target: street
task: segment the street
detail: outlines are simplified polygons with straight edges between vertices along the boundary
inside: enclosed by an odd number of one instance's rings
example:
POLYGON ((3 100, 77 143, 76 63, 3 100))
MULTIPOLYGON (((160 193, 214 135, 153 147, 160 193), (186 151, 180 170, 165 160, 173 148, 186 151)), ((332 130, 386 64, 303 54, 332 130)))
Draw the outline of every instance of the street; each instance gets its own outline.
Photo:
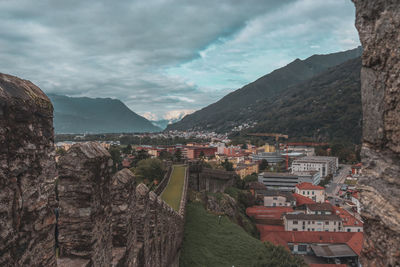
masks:
POLYGON ((337 194, 345 180, 347 176, 351 170, 351 165, 338 165, 341 167, 337 175, 334 175, 332 181, 326 186, 326 190, 325 190, 328 197, 337 197, 337 194))

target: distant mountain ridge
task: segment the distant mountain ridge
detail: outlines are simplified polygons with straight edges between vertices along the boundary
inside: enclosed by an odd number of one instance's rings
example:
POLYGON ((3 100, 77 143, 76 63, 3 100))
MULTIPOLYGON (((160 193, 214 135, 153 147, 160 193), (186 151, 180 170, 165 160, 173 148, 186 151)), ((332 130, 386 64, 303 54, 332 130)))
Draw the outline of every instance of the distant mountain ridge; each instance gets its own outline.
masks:
POLYGON ((289 87, 305 81, 327 70, 332 67, 354 58, 361 56, 362 52, 362 48, 358 47, 352 50, 324 55, 314 55, 304 60, 297 59, 285 66, 276 70, 237 90, 227 95, 220 100, 208 106, 185 117, 181 121, 167 126, 167 130, 207 130, 221 132, 228 132, 233 128, 245 122, 259 122, 248 116, 263 100, 277 96, 285 89, 289 87))
POLYGON ((54 127, 56 133, 108 133, 141 132, 156 132, 161 130, 145 118, 137 114, 128 108, 124 103, 117 99, 105 98, 71 97, 53 94, 47 94, 54 106, 54 127))

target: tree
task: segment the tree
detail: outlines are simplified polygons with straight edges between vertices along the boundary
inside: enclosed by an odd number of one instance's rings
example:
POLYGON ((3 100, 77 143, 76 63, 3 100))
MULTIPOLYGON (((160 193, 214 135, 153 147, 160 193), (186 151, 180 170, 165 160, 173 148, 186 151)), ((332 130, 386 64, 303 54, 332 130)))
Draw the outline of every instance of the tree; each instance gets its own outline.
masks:
POLYGON ((113 172, 117 171, 118 170, 120 165, 122 161, 121 155, 120 148, 116 146, 112 146, 109 148, 109 152, 113 161, 114 165, 113 166, 113 172))
POLYGON ((253 174, 245 176, 243 180, 247 183, 251 182, 258 181, 258 176, 256 174, 253 174))
POLYGON ((262 159, 259 165, 259 170, 261 171, 265 170, 268 166, 268 164, 267 160, 263 159, 263 161, 262 159))
POLYGON ((164 160, 172 160, 173 158, 173 157, 168 151, 162 150, 159 155, 159 159, 164 160))
POLYGON ((229 159, 225 159, 225 161, 220 164, 225 168, 226 171, 233 171, 233 165, 232 163, 227 160, 229 159))
POLYGON ((174 156, 176 161, 179 162, 182 160, 182 153, 181 149, 178 148, 175 152, 174 156))
POLYGON ((127 146, 122 149, 122 152, 125 154, 131 154, 132 152, 132 148, 131 144, 128 144, 127 146))
POLYGON ((203 160, 205 157, 205 155, 203 151, 201 151, 199 155, 199 158, 203 160))
POLYGON ((162 161, 158 159, 153 159, 150 158, 139 161, 135 170, 135 175, 136 173, 137 177, 143 180, 148 180, 148 182, 153 182, 154 180, 158 180, 159 182, 163 178, 165 170, 163 166, 162 161))

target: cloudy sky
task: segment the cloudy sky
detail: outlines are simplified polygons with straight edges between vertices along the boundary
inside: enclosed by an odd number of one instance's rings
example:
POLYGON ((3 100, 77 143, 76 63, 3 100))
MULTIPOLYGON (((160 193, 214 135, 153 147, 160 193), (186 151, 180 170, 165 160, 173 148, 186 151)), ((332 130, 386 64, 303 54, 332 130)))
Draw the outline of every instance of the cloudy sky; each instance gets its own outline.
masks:
POLYGON ((359 45, 358 35, 354 26, 355 10, 350 0, 192 0, 139 0, 135 1, 71 0, 39 0, 0 0, 0 72, 7 73, 31 80, 47 93, 54 93, 72 96, 109 97, 120 99, 134 111, 153 119, 169 118, 201 108, 216 101, 226 94, 298 58, 303 59, 311 55, 347 50, 359 45))

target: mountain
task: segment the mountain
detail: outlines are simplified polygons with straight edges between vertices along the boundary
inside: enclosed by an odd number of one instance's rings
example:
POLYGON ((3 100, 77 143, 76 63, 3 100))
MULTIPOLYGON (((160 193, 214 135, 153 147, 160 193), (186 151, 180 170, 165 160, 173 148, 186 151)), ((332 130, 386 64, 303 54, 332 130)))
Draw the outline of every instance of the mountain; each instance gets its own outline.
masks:
POLYGON ((135 132, 154 132, 162 130, 155 126, 148 120, 129 109, 124 103, 117 99, 105 98, 71 97, 52 94, 47 94, 54 106, 54 125, 56 133, 112 133, 135 132))
POLYGON ((268 98, 260 102, 252 111, 249 115, 253 120, 258 122, 253 128, 244 131, 257 132, 275 132, 288 134, 290 138, 300 140, 331 141, 345 141, 356 144, 361 143, 362 125, 362 117, 361 94, 360 80, 361 58, 357 58, 349 60, 326 71, 306 81, 288 88, 275 97, 268 98))
MULTIPOLYGON (((360 47, 350 50, 326 55, 314 55, 304 60, 297 59, 285 66, 270 73, 247 85, 227 95, 217 102, 210 105, 202 109, 184 117, 181 121, 168 126, 166 130, 192 130, 197 129, 221 132, 229 132, 235 127, 244 123, 251 124, 257 121, 253 111, 267 99, 275 99, 284 91, 291 86, 301 83, 317 75, 322 73, 332 67, 354 58, 360 57, 363 49, 360 47)), ((268 118, 260 118, 263 120, 268 120, 268 118)))

